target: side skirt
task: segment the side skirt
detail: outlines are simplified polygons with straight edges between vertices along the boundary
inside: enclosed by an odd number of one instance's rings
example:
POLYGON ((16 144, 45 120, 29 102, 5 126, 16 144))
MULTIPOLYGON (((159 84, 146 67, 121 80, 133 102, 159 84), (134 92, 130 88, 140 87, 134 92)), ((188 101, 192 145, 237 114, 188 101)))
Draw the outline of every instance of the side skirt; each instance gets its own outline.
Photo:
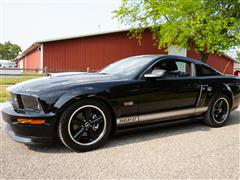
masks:
POLYGON ((142 131, 146 130, 155 129, 166 127, 177 125, 180 125, 186 123, 195 122, 199 121, 203 119, 203 116, 196 116, 196 117, 181 119, 177 119, 169 121, 163 121, 154 123, 146 124, 141 124, 133 126, 126 126, 118 127, 115 132, 114 135, 120 135, 129 133, 142 131))
POLYGON ((117 118, 117 126, 121 127, 122 126, 127 126, 150 123, 159 122, 177 119, 181 119, 191 117, 198 116, 206 112, 208 108, 209 107, 200 107, 196 108, 191 108, 180 110, 170 111, 157 113, 147 114, 136 116, 132 116, 117 118))

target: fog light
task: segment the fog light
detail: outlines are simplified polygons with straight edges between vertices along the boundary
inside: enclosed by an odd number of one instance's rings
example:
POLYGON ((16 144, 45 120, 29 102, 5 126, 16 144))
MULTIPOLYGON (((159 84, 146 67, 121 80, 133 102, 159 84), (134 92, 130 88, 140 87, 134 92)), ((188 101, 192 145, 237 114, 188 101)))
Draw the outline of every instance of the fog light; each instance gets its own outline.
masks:
POLYGON ((45 120, 37 119, 17 119, 17 122, 23 124, 44 124, 45 122, 45 120))

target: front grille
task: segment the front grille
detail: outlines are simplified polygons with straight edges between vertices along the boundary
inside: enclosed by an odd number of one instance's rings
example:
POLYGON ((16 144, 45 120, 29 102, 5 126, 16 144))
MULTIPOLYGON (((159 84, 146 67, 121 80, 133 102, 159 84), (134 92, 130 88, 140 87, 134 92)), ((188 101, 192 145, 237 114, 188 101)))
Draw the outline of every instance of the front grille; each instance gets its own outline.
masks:
POLYGON ((23 103, 24 109, 29 110, 39 110, 39 106, 38 108, 39 104, 37 98, 31 96, 21 95, 21 98, 23 103))
POLYGON ((11 94, 11 99, 13 107, 17 112, 22 112, 26 110, 35 111, 41 111, 42 109, 40 103, 39 103, 37 98, 32 96, 23 95, 15 94, 11 94))
POLYGON ((13 107, 15 110, 23 110, 24 108, 23 103, 21 97, 21 95, 17 94, 11 94, 11 99, 13 107))

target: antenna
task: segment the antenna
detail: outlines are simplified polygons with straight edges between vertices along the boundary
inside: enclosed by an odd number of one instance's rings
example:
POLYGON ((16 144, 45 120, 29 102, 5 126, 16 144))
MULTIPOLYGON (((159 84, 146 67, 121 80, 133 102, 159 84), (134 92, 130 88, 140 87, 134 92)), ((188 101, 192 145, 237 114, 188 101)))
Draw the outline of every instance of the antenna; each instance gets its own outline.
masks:
POLYGON ((100 31, 101 25, 99 23, 98 27, 99 33, 100 31))

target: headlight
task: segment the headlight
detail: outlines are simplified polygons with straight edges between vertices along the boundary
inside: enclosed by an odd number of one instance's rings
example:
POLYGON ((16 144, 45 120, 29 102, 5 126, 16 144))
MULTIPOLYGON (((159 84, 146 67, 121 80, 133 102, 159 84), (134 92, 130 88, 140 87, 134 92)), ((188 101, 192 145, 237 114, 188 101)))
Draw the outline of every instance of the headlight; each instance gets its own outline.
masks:
POLYGON ((19 109, 20 107, 19 108, 18 98, 16 94, 11 94, 11 101, 14 108, 15 109, 19 109))
POLYGON ((42 107, 37 97, 31 96, 21 95, 22 102, 24 107, 24 109, 28 110, 43 111, 42 107))

